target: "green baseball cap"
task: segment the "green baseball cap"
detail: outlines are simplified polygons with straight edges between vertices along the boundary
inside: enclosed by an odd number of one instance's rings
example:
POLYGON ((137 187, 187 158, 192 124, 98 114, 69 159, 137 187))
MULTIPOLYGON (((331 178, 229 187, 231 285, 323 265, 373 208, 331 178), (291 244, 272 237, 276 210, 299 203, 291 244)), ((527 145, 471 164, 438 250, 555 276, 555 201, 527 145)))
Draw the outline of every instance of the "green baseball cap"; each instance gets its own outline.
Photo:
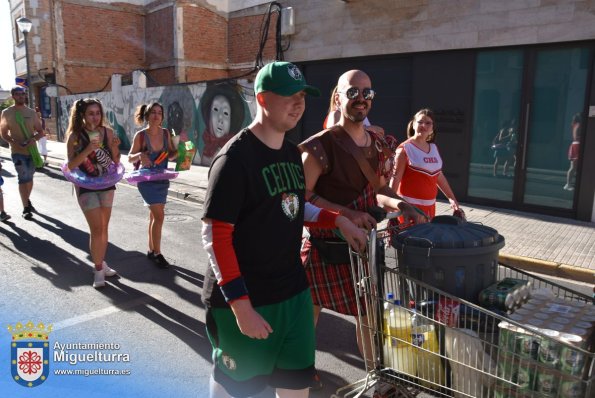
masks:
POLYGON ((279 61, 275 61, 264 66, 257 74, 254 85, 255 94, 267 91, 283 96, 290 96, 302 90, 309 94, 317 97, 320 96, 320 91, 315 87, 307 85, 302 73, 297 66, 289 62, 279 61))

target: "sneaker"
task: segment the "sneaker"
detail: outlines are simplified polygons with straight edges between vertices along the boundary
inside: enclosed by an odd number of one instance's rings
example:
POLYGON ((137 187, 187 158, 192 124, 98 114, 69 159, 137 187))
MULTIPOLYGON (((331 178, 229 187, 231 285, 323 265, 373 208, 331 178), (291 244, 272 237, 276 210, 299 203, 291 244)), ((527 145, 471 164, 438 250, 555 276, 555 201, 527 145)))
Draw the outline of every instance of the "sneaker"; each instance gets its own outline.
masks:
POLYGON ((147 254, 147 258, 151 260, 155 260, 155 255, 154 251, 148 251, 147 254))
POLYGON ((29 206, 28 206, 23 210, 22 215, 22 217, 27 220, 31 220, 33 217, 32 211, 31 210, 29 206))
POLYGON ((318 391, 323 389, 323 385, 319 375, 317 371, 316 371, 311 382, 310 389, 310 390, 314 391, 318 391))
POLYGON ((30 210, 30 212, 36 212, 36 210, 33 206, 30 200, 28 200, 28 207, 30 210))
POLYGON ((170 264, 167 261, 163 256, 162 254, 154 254, 154 256, 153 260, 157 266, 158 268, 165 269, 170 268, 170 264))
POLYGON ((106 272, 104 272, 106 277, 109 277, 117 275, 117 271, 113 269, 111 269, 105 261, 103 261, 102 265, 102 269, 106 272))
POLYGON ((96 288, 101 288, 105 286, 105 268, 100 269, 102 270, 94 270, 94 278, 93 287, 96 288))
POLYGON ((5 222, 7 221, 12 217, 5 212, 6 211, 1 211, 3 212, 0 212, 0 222, 5 222))

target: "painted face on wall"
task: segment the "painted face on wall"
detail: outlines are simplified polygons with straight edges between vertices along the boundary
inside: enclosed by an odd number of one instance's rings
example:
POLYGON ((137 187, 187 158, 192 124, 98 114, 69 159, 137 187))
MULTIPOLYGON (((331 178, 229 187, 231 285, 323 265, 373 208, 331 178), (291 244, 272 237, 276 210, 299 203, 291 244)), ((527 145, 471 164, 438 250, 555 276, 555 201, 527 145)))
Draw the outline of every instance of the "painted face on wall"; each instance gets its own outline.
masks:
POLYGON ((231 122, 231 108, 229 100, 224 95, 217 95, 213 98, 210 110, 210 114, 211 130, 215 136, 219 138, 228 134, 229 134, 231 122))

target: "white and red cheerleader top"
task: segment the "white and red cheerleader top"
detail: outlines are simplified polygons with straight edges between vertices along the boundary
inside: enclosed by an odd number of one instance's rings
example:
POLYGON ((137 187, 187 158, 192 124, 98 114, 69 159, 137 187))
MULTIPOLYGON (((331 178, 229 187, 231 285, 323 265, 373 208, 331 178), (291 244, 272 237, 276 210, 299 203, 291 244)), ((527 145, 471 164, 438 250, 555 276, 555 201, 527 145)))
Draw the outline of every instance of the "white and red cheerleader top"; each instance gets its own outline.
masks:
POLYGON ((402 178, 398 187, 398 194, 408 202, 415 205, 430 206, 435 204, 438 189, 437 180, 441 172, 443 163, 437 147, 434 143, 430 143, 430 148, 428 152, 421 149, 412 141, 405 141, 398 147, 404 150, 406 157, 406 167, 402 178))

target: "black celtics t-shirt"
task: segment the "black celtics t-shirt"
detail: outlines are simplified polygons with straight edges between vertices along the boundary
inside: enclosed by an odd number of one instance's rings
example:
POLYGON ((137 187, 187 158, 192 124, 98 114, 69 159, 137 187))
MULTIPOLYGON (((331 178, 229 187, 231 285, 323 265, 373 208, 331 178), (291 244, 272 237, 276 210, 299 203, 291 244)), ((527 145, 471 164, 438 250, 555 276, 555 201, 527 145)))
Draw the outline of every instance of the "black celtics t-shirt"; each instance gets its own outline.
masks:
MULTIPOLYGON (((244 129, 230 140, 221 150, 213 161, 209 174, 209 186, 207 190, 203 217, 234 224, 233 244, 238 260, 241 273, 244 278, 252 304, 258 306, 280 302, 308 288, 308 281, 299 256, 304 216, 305 186, 303 167, 299 152, 295 145, 285 141, 279 150, 272 149, 265 145, 248 129, 244 129)), ((203 297, 206 304, 215 307, 227 306, 210 265, 205 278, 203 297)))

